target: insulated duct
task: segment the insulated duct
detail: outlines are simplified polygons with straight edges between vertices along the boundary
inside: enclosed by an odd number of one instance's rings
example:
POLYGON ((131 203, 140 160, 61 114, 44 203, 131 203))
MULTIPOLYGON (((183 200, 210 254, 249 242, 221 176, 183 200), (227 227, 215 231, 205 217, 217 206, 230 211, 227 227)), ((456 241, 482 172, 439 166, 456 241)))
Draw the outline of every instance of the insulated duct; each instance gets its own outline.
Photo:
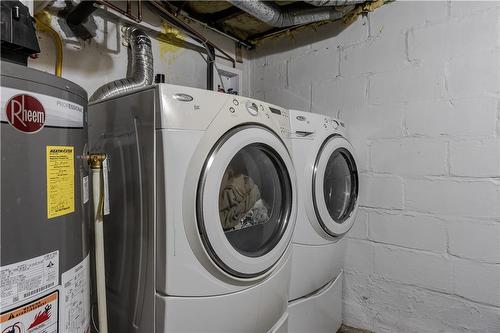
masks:
POLYGON ((357 4, 366 2, 372 0, 302 0, 305 2, 312 5, 317 6, 340 6, 355 5, 357 4))
POLYGON ((153 78, 154 74, 153 69, 153 58, 150 38, 142 31, 133 27, 127 27, 125 30, 124 35, 131 50, 131 75, 126 78, 113 81, 106 84, 97 89, 90 98, 90 102, 96 102, 105 99, 124 94, 133 90, 153 84, 153 78))
POLYGON ((346 13, 354 8, 354 6, 344 6, 341 11, 332 7, 304 8, 298 9, 291 9, 283 8, 271 2, 259 0, 247 1, 249 0, 229 0, 230 3, 251 15, 271 26, 281 28, 317 22, 327 20, 335 20, 343 17, 346 13))

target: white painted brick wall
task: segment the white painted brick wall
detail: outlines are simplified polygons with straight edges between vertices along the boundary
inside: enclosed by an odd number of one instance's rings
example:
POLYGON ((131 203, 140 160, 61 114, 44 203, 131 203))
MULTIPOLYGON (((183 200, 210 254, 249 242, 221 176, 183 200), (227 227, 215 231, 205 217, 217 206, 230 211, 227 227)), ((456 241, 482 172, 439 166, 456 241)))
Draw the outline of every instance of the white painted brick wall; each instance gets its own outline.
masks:
POLYGON ((404 175, 444 175, 447 171, 447 142, 441 140, 414 138, 402 139, 388 141, 388 140, 373 142, 371 146, 371 153, 372 171, 379 173, 386 173, 404 175))
MULTIPOLYGON (((288 62, 287 83, 274 82, 282 93, 267 93, 274 103, 289 106, 295 98, 286 92, 293 86, 305 86, 310 89, 294 108, 341 117, 347 124, 349 137, 357 151, 360 174, 360 208, 356 223, 348 236, 345 260, 344 301, 344 322, 350 325, 386 333, 414 333, 459 332, 500 333, 500 26, 500 2, 436 1, 432 2, 398 1, 386 5, 344 29, 337 24, 320 26, 315 32, 306 32, 260 45, 255 62, 264 57, 268 63, 288 62), (317 55, 339 52, 339 61, 317 55)), ((258 69, 249 74, 259 77, 264 76, 258 69)))
POLYGON ((462 220, 450 222, 448 227, 449 253, 455 256, 467 259, 490 263, 500 264, 500 223, 494 222, 487 222, 479 220, 462 220))
POLYGON ((382 208, 393 209, 403 209, 403 201, 402 197, 403 191, 403 185, 402 180, 400 177, 389 175, 383 175, 359 174, 360 188, 360 203, 362 206, 382 208))
POLYGON ((420 215, 406 215, 372 211, 369 215, 369 227, 368 238, 374 242, 383 243, 414 249, 430 251, 438 253, 446 253, 447 249, 446 245, 447 237, 447 231, 445 223, 441 220, 432 216, 420 215))
POLYGON ((437 100, 409 103, 404 107, 405 119, 405 131, 409 136, 444 137, 494 137, 496 134, 496 129, 498 106, 498 100, 494 98, 472 98, 470 99, 442 100, 437 100))
POLYGON ((429 179, 407 179, 405 185, 405 207, 411 210, 456 216, 480 216, 497 218, 500 217, 500 205, 499 186, 498 182, 486 180, 487 181, 475 181, 459 179, 443 179, 431 178, 429 179))
POLYGON ((450 173, 453 175, 475 177, 500 177, 500 138, 493 138, 495 139, 481 140, 464 140, 452 142, 450 145, 450 173))
POLYGON ((374 246, 374 273, 387 279, 402 283, 414 285, 434 290, 444 291, 449 293, 453 291, 453 264, 444 255, 395 247, 385 246, 374 246))

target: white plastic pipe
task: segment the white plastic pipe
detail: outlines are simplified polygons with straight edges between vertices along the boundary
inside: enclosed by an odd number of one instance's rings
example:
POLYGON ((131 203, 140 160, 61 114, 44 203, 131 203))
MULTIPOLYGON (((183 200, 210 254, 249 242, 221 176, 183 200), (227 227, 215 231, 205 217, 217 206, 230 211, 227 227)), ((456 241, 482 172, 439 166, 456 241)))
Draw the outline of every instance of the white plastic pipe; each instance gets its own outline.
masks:
POLYGON ((95 253, 96 275, 97 299, 98 311, 99 333, 108 333, 107 318, 106 288, 105 275, 104 246, 103 217, 103 206, 104 198, 102 168, 96 169, 92 168, 93 195, 94 209, 94 215, 95 219, 94 223, 95 237, 95 253))

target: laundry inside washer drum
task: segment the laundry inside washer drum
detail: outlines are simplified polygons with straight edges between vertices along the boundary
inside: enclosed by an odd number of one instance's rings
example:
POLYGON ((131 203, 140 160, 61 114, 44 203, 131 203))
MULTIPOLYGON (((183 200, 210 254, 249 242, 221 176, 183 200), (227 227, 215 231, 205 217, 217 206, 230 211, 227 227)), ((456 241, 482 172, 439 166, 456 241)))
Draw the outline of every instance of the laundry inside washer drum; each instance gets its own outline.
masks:
POLYGON ((238 230, 267 222, 269 220, 268 209, 261 197, 259 188, 250 176, 239 174, 235 176, 225 177, 224 183, 219 198, 219 210, 222 227, 225 231, 238 230))

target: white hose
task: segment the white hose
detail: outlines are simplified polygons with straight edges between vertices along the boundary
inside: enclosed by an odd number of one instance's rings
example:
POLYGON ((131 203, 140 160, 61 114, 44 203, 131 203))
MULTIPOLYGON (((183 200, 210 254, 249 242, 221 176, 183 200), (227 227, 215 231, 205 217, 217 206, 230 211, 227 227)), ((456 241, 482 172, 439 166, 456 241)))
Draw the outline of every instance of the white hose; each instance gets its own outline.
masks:
POLYGON ((95 237, 95 253, 96 275, 98 313, 99 331, 101 333, 108 333, 107 320, 106 290, 105 273, 104 248, 103 216, 103 206, 104 198, 102 168, 98 169, 92 169, 93 194, 94 210, 94 215, 95 219, 94 223, 95 237))

